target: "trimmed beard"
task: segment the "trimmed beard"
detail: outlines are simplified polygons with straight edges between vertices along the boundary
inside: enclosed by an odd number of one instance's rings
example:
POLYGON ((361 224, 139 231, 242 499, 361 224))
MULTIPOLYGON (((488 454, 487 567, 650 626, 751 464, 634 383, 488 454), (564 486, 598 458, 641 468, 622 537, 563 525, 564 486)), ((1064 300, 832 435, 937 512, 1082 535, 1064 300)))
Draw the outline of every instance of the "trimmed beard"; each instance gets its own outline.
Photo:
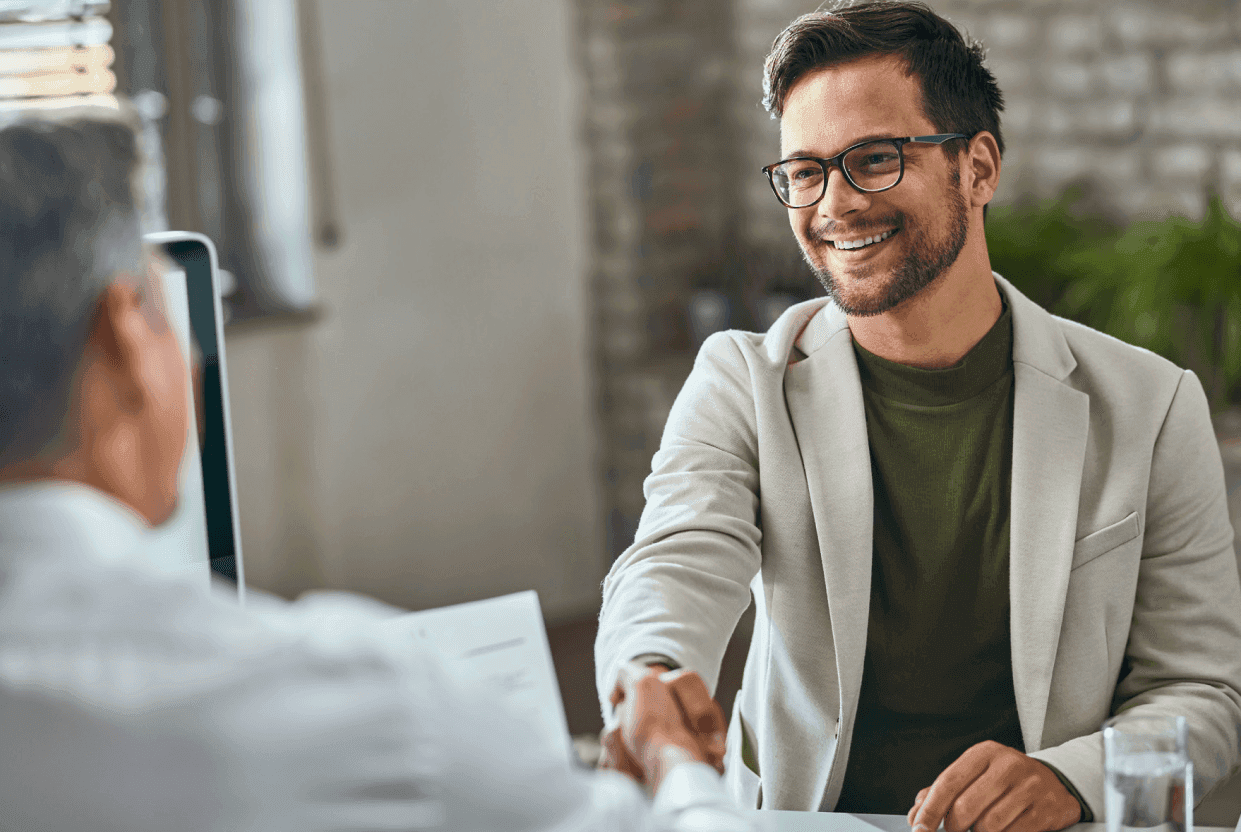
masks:
MULTIPOLYGON (((838 282, 828 269, 817 266, 805 246, 801 246, 803 258, 825 289, 830 299, 849 316, 864 317, 879 315, 891 310, 929 286, 954 264, 966 242, 968 227, 968 206, 960 190, 959 160, 952 159, 947 202, 952 213, 947 238, 941 242, 931 242, 923 238, 915 239, 906 257, 893 271, 885 293, 876 299, 862 303, 850 303, 841 291, 838 282)), ((891 218, 902 232, 907 228, 903 215, 899 211, 891 218)), ((862 272, 862 277, 871 277, 870 273, 862 272)), ((891 221, 885 220, 883 225, 890 225, 891 221)))

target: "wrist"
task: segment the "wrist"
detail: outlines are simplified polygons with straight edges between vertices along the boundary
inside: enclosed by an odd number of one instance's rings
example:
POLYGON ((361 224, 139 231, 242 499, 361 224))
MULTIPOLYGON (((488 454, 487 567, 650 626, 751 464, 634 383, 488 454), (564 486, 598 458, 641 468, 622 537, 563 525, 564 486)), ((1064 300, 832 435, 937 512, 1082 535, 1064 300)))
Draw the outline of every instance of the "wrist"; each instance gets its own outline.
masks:
MULTIPOLYGON (((1087 802, 1071 781, 1055 766, 1042 759, 1032 757, 1048 769, 1056 777, 1064 791, 1076 806, 1078 811, 1078 818, 1074 822, 1080 822, 1085 823, 1094 822, 1094 815, 1087 802)), ((1066 812, 1070 807, 1066 799, 1066 812)))

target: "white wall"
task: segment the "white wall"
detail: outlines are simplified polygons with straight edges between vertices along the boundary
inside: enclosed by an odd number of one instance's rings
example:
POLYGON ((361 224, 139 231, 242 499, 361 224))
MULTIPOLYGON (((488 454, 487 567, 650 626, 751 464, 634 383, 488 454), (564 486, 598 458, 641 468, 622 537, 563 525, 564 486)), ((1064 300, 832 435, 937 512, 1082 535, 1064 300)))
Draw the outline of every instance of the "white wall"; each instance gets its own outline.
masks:
POLYGON ((488 0, 320 0, 327 106, 344 245, 316 258, 317 278, 327 316, 309 327, 244 331, 227 336, 243 544, 250 583, 290 595, 315 584, 360 590, 404 606, 425 607, 534 587, 551 618, 594 610, 605 565, 599 531, 587 320, 584 202, 568 3, 488 0))

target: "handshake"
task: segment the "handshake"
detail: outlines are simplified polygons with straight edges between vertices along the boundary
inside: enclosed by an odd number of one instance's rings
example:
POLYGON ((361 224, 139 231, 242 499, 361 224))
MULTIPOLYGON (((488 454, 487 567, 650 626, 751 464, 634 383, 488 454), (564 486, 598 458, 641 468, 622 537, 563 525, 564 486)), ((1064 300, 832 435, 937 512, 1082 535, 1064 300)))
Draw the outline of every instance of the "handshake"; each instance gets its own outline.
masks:
POLYGON ((698 673, 686 670, 670 670, 662 664, 645 665, 631 661, 622 667, 610 697, 613 713, 601 736, 603 752, 599 767, 623 772, 655 792, 666 774, 676 765, 686 762, 705 762, 722 774, 727 726, 721 708, 713 699, 698 673))

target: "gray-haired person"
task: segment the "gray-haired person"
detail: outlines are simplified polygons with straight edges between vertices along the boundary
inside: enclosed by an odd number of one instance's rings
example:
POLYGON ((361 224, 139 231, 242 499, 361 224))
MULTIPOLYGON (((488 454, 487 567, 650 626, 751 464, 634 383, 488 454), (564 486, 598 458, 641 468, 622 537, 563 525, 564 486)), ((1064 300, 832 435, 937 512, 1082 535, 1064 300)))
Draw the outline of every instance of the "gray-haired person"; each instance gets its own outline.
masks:
POLYGON ((143 248, 133 184, 140 160, 134 129, 121 114, 97 110, 18 118, 0 125, 0 829, 27 832, 218 830, 627 830, 750 827, 725 800, 711 755, 690 734, 680 714, 723 722, 700 681, 686 675, 668 681, 631 673, 620 702, 621 743, 610 751, 632 761, 657 794, 652 808, 632 781, 613 772, 590 774, 539 750, 521 726, 454 689, 434 657, 396 650, 380 636, 378 624, 394 612, 371 600, 342 595, 291 604, 253 593, 244 608, 193 579, 157 571, 140 553, 145 537, 177 508, 178 471, 189 431, 187 368, 164 308, 157 264, 143 248))

